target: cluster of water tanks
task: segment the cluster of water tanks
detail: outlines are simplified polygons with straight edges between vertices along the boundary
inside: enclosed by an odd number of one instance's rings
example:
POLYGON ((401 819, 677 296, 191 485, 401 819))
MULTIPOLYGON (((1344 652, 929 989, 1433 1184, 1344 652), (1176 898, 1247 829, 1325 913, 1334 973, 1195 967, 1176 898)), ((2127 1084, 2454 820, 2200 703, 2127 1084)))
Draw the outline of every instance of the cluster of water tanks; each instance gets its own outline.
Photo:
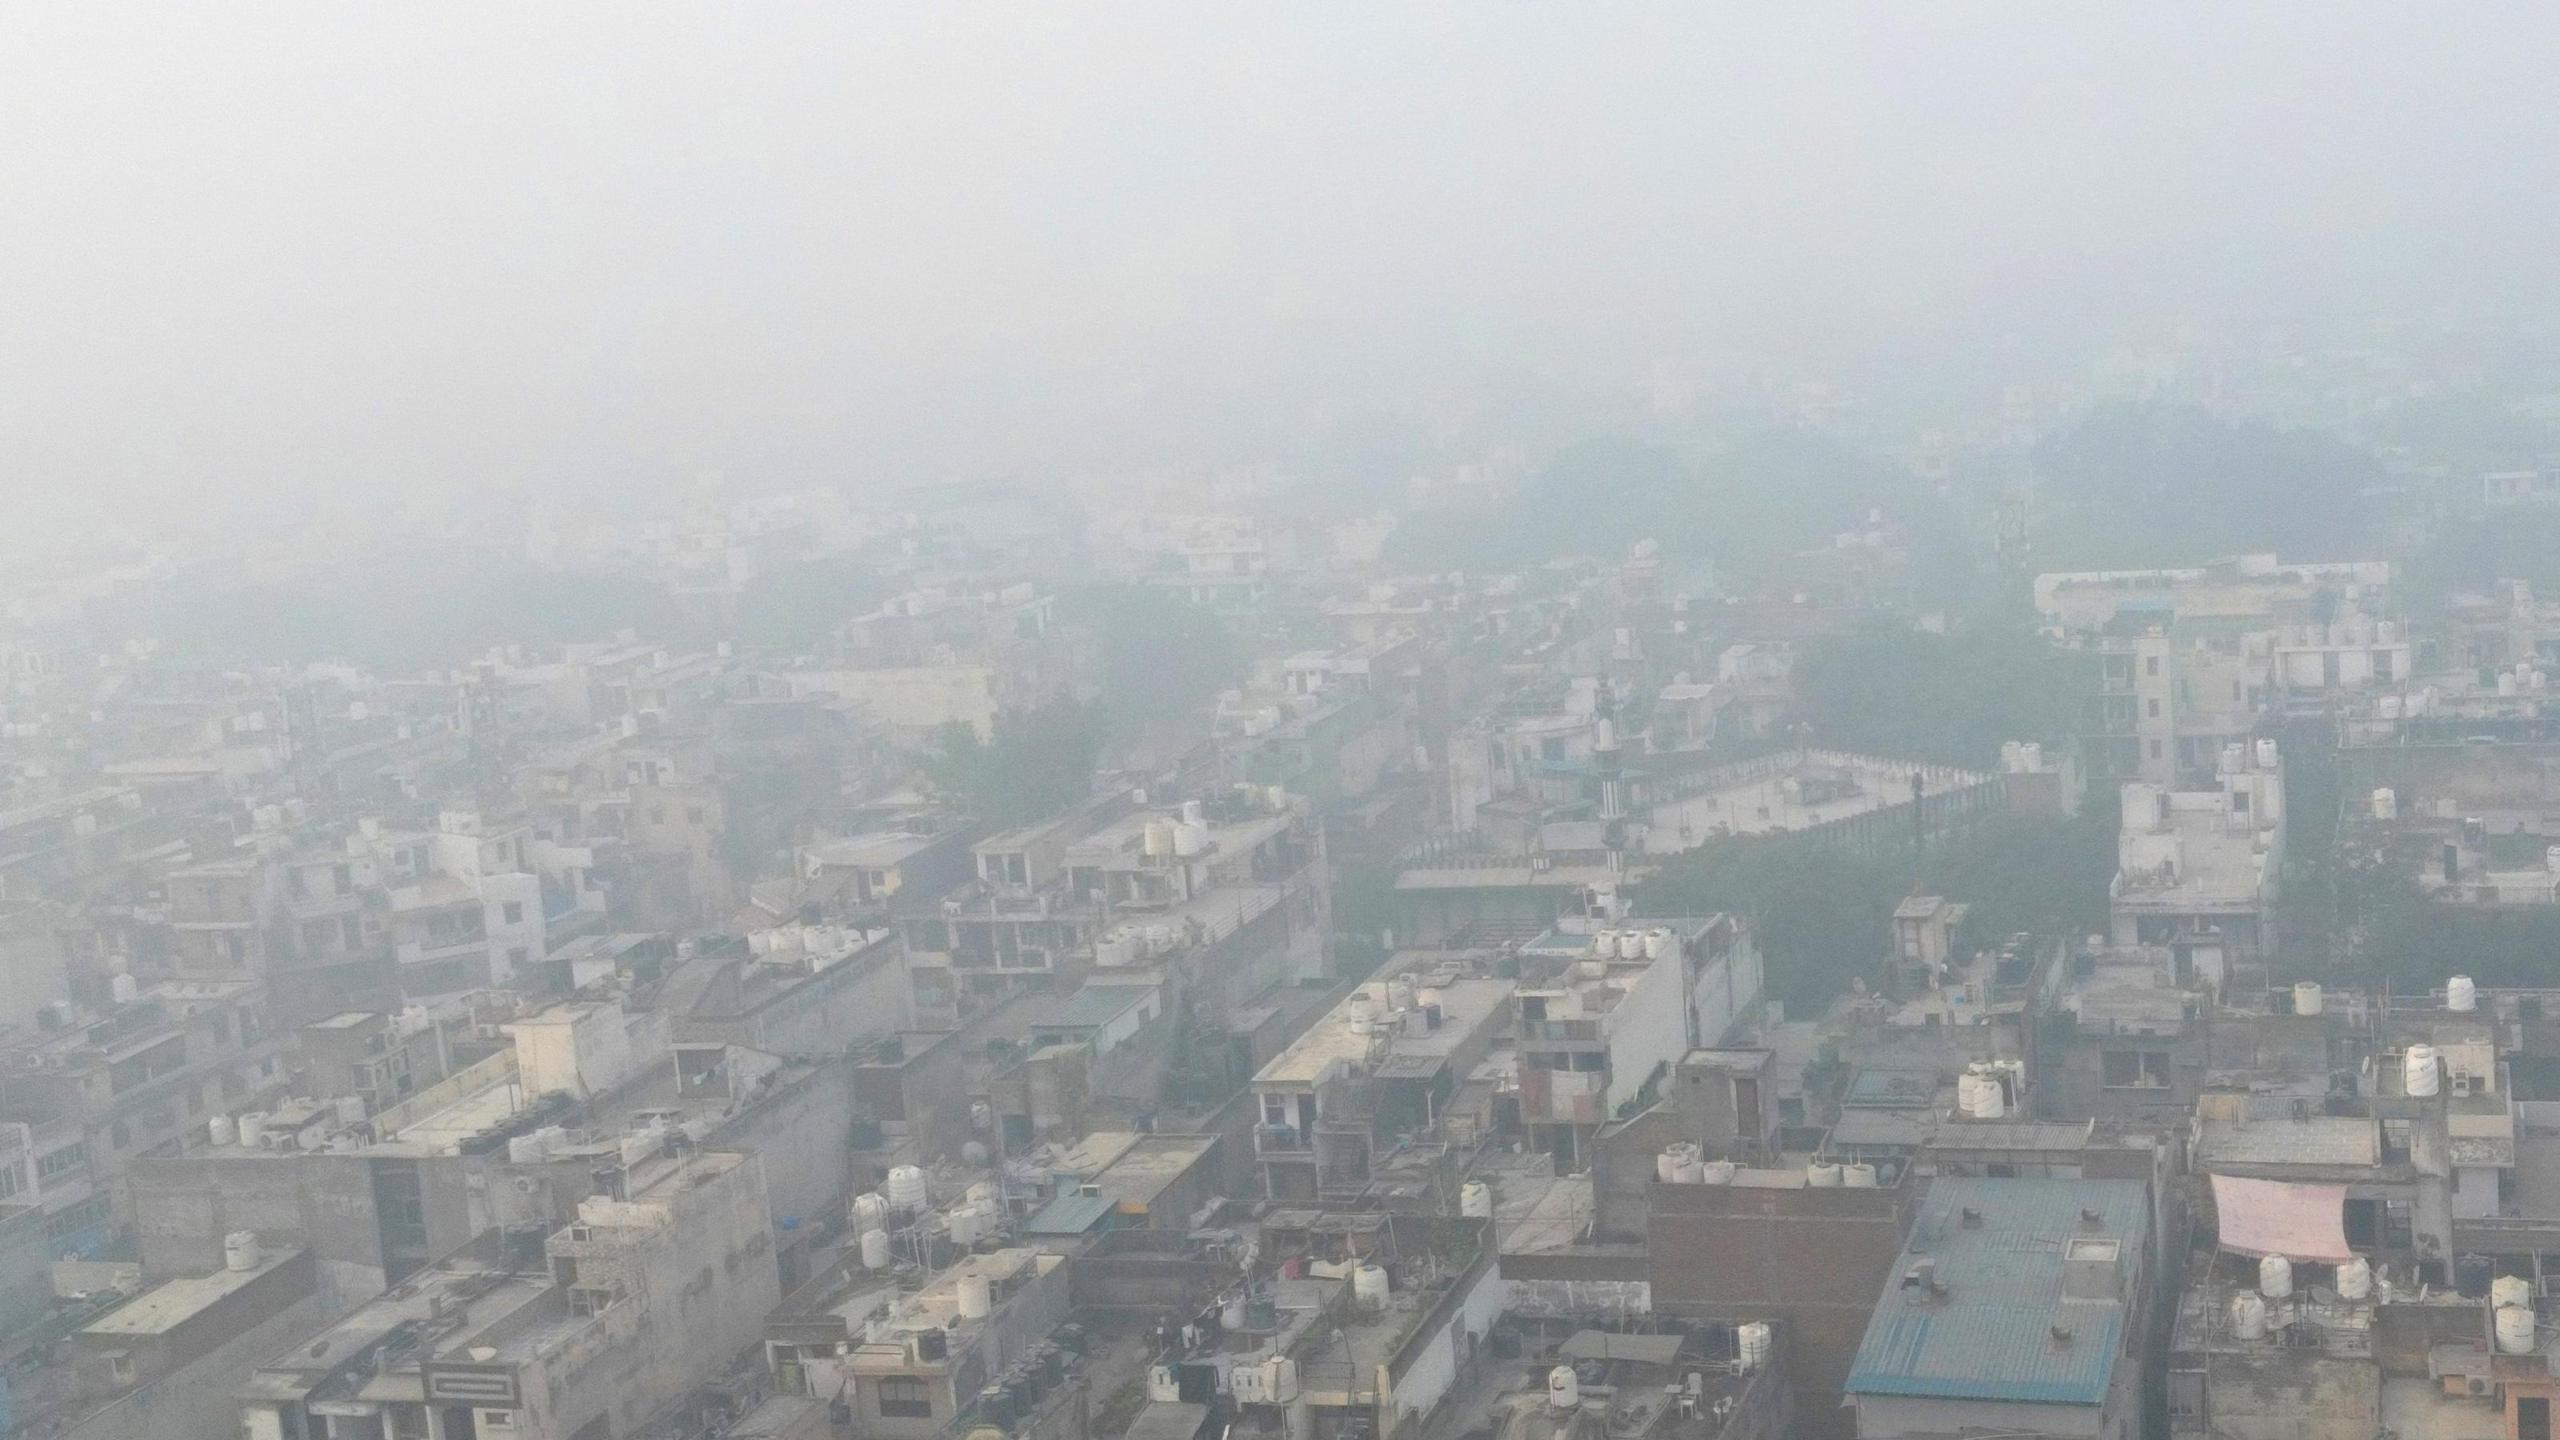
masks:
POLYGON ((1148 859, 1192 859, 1206 852, 1209 842, 1209 831, 1199 801, 1188 801, 1183 804, 1179 818, 1158 818, 1145 821, 1141 831, 1142 854, 1148 859))
POLYGON ((1106 933, 1095 941, 1095 964, 1101 968, 1117 968, 1145 964, 1174 953, 1182 948, 1185 936, 1182 930, 1169 923, 1124 926, 1106 933))
POLYGON ((2496 678, 2496 691, 2500 697, 2511 697, 2524 693, 2541 693, 2549 687, 2547 673, 2539 668, 2519 664, 2499 671, 2496 678))
POLYGON ((1616 959, 1633 960, 1650 960, 1680 953, 1681 941, 1676 931, 1662 927, 1647 929, 1601 929, 1593 935, 1588 954, 1591 959, 1603 961, 1616 959))
POLYGON ((1253 1360, 1239 1361, 1228 1374, 1228 1393, 1238 1404, 1263 1404, 1290 1405, 1298 1399, 1301 1387, 1296 1362, 1288 1356, 1275 1355, 1253 1360))
POLYGON ((1878 1187, 1881 1177, 1878 1167, 1873 1163, 1857 1161, 1844 1162, 1818 1158, 1807 1164, 1806 1183, 1809 1188, 1849 1188, 1872 1189, 1878 1187))
POLYGON ((2031 774, 2043 772, 2044 766, 2043 745, 2039 742, 2008 741, 2002 743, 2000 750, 2001 772, 2012 774, 2031 774))
POLYGON ((1973 1061, 1957 1079, 1957 1110, 1963 1118, 1979 1120, 1999 1120, 2018 1108, 2022 1099, 2024 1065, 2021 1060, 1973 1061))
POLYGON ((1699 1145, 1680 1141, 1668 1147, 1657 1155, 1656 1175, 1659 1182, 1669 1184, 1731 1184, 1739 1169, 1733 1161, 1704 1159, 1699 1145))

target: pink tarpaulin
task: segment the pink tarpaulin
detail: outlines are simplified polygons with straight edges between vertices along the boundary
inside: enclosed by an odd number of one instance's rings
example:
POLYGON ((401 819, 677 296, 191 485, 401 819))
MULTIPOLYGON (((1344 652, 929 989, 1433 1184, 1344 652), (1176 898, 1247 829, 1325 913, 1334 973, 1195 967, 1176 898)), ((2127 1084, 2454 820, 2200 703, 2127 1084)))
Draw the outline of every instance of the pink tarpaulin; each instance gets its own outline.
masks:
POLYGON ((2343 1229, 2344 1186, 2291 1183, 2214 1175, 2210 1176, 2218 1217, 2219 1245, 2222 1250, 2247 1255, 2281 1254, 2294 1259, 2340 1264, 2352 1257, 2343 1229))

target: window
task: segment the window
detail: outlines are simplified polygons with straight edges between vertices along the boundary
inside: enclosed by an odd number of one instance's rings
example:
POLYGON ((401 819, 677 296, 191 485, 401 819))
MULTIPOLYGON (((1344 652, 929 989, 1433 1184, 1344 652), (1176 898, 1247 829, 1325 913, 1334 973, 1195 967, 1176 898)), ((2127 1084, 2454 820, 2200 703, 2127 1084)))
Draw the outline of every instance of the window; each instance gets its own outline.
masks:
POLYGON ((2151 656, 2145 658, 2145 670, 2147 675, 2156 677, 2160 672, 2160 661, 2158 656, 2151 656))
POLYGON ((2393 683, 2396 678, 2393 652, 2386 650, 2375 650, 2371 656, 2371 665, 2373 677, 2377 682, 2386 684, 2393 683))
POLYGON ((2103 1085, 2113 1088, 2167 1089, 2170 1084, 2170 1057, 2165 1050, 2109 1050, 2101 1053, 2103 1085))
POLYGON ((2156 738, 2149 742, 2148 750, 2150 758, 2155 761, 2161 759, 2163 751, 2162 742, 2156 738))
POLYGON ((523 920, 523 902, 506 902, 503 908, 504 924, 511 926, 521 924, 523 920))
POLYGON ((18 1195, 22 1187, 22 1171, 18 1165, 12 1163, 0 1169, 0 1200, 18 1195))
POLYGON ((2161 706, 2158 699, 2154 698, 2146 701, 2147 714, 2149 718, 2158 719, 2161 713, 2161 706))
POLYGON ((882 1418, 930 1418, 933 1414, 930 1385, 927 1381, 916 1377, 886 1376, 877 1381, 878 1413, 882 1418))
POLYGON ((85 1167, 87 1160, 86 1143, 73 1143, 44 1154, 37 1162, 37 1173, 40 1180, 49 1179, 73 1170, 85 1167))
POLYGON ((512 1432, 516 1428, 514 1411, 510 1409, 484 1409, 477 1412, 479 1428, 486 1431, 499 1432, 512 1432))
POLYGON ((1273 1093, 1267 1093, 1262 1097, 1263 1119, 1265 1126, 1284 1128, 1288 1126, 1290 1118, 1288 1102, 1285 1096, 1273 1093))
POLYGON ((120 1151, 128 1147, 131 1143, 130 1129, 126 1121, 119 1120, 113 1123, 110 1132, 110 1142, 113 1149, 120 1151))
POLYGON ((684 808, 687 822, 692 825, 699 826, 704 822, 704 808, 699 805, 689 805, 684 808))

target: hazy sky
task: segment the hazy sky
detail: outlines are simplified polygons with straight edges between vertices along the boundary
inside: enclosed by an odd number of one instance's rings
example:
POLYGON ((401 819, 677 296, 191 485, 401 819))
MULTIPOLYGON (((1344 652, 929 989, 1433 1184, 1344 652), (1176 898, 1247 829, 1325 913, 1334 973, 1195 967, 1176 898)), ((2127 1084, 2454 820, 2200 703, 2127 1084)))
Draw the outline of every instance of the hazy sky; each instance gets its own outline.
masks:
POLYGON ((72 0, 0 6, 0 486, 24 508, 56 494, 187 506, 373 486, 446 493, 535 484, 652 484, 705 471, 885 484, 945 474, 1150 466, 1255 454, 1319 415, 1372 406, 1437 422, 1505 372, 1573 388, 1634 387, 1656 362, 1864 365, 2014 329, 2064 337, 2166 312, 2359 318, 2452 301, 2548 309, 2560 12, 2549 6, 1797 6, 1371 6, 298 4, 129 6, 72 0))

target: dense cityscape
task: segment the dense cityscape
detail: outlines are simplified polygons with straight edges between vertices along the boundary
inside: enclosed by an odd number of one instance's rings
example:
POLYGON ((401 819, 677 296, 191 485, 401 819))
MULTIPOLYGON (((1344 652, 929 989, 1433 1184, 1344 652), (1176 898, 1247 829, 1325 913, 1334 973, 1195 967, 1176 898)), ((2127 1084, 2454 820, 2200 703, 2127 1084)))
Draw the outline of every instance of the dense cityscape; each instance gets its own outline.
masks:
POLYGON ((94 3, 0 10, 0 1437, 132 1440, 2552 1440, 2560 1374, 2560 312, 2549 295, 2551 18, 2517 7, 1771 7, 759 7, 94 3))

